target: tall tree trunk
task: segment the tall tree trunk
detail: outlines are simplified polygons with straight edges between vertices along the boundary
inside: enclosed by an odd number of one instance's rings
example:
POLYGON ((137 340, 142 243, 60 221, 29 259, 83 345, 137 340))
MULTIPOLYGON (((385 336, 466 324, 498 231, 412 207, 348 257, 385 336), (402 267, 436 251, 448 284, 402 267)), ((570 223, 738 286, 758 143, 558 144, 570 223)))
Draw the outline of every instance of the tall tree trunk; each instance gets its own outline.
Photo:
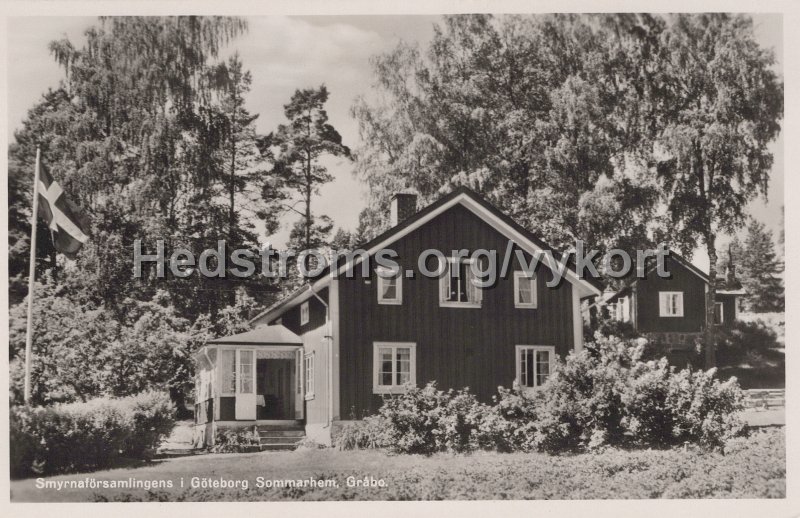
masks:
POLYGON ((708 291, 706 297, 706 318, 705 341, 705 369, 716 367, 716 341, 715 317, 716 287, 717 267, 716 269, 717 255, 715 240, 717 236, 709 230, 706 237, 707 252, 709 259, 709 278, 708 291))

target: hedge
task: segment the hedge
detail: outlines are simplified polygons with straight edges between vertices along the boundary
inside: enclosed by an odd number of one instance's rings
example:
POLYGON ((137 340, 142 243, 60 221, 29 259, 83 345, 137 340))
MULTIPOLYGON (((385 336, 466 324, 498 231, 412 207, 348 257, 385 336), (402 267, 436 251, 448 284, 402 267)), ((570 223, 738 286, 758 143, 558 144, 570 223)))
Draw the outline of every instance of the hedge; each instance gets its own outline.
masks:
POLYGON ((10 413, 10 431, 11 475, 17 477, 97 469, 110 466, 121 457, 141 459, 149 459, 162 440, 170 434, 175 424, 175 409, 168 395, 155 392, 145 392, 138 395, 118 399, 100 398, 81 403, 62 404, 48 407, 34 407, 24 406, 12 407, 10 413))

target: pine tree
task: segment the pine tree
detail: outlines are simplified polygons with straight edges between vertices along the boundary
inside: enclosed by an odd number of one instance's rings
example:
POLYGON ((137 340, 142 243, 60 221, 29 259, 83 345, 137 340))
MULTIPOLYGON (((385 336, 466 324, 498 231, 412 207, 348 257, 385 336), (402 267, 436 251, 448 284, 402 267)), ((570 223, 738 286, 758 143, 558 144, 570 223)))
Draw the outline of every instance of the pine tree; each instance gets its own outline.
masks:
POLYGON ((783 264, 776 254, 772 231, 766 229, 764 223, 752 220, 747 230, 747 235, 744 241, 742 260, 742 282, 747 294, 748 309, 755 312, 764 312, 783 311, 785 307, 785 299, 783 282, 781 276, 783 269, 783 264))
POLYGON ((274 210, 271 217, 277 218, 289 211, 301 216, 299 226, 293 229, 292 245, 305 249, 318 248, 321 236, 326 240, 330 230, 325 216, 318 216, 312 213, 312 197, 318 194, 321 186, 334 180, 320 161, 323 156, 350 157, 350 149, 342 143, 342 137, 328 121, 328 116, 324 107, 329 95, 327 88, 323 85, 316 89, 297 90, 284 107, 284 113, 289 122, 279 126, 275 134, 269 136, 262 148, 273 147, 277 149, 274 170, 275 178, 262 191, 263 197, 274 210))

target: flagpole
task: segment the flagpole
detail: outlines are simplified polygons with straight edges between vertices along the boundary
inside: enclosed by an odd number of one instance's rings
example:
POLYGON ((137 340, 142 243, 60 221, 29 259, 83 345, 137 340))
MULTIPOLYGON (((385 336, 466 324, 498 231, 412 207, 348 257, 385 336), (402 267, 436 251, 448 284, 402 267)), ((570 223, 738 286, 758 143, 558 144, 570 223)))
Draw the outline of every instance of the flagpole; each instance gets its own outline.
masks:
POLYGON ((40 148, 37 146, 34 180, 31 225, 30 260, 28 295, 27 322, 25 360, 24 393, 24 400, 25 404, 29 404, 31 395, 31 374, 32 352, 33 325, 33 306, 35 279, 36 261, 36 240, 38 213, 38 192, 40 161, 40 148))

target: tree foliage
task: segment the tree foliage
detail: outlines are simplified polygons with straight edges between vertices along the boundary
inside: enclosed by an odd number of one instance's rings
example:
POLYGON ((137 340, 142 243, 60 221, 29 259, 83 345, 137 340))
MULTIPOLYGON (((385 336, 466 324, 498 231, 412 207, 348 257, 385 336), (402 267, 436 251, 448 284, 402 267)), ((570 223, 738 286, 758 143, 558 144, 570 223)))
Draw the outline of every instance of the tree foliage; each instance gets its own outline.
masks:
MULTIPOLYGON (((445 17, 426 51, 404 44, 373 59, 376 87, 372 95, 359 98, 352 110, 359 123, 363 144, 357 151, 356 172, 370 188, 370 205, 364 217, 376 231, 385 226, 389 196, 404 189, 416 190, 426 204, 459 184, 474 188, 525 226, 535 230, 555 245, 573 245, 575 237, 603 245, 587 228, 595 213, 589 200, 600 177, 619 183, 646 158, 641 152, 650 131, 647 75, 655 68, 648 31, 659 29, 664 23, 654 17, 507 16, 467 15, 445 17)), ((646 213, 653 191, 626 200, 646 213)), ((630 233, 637 242, 644 238, 638 230, 630 233)), ((606 219, 622 218, 621 212, 606 219)), ((654 188, 645 184, 638 189, 654 188)))
POLYGON ((332 181, 333 177, 321 161, 323 157, 350 157, 350 149, 342 143, 342 137, 328 121, 328 116, 324 106, 329 96, 327 88, 322 84, 319 88, 297 89, 283 109, 288 122, 280 125, 276 132, 264 138, 262 149, 275 149, 274 181, 264 184, 262 195, 268 206, 266 210, 273 210, 273 228, 275 220, 288 212, 301 217, 291 231, 290 248, 297 250, 315 249, 327 243, 332 226, 329 216, 315 215, 312 210, 312 197, 318 194, 321 186, 332 181))

